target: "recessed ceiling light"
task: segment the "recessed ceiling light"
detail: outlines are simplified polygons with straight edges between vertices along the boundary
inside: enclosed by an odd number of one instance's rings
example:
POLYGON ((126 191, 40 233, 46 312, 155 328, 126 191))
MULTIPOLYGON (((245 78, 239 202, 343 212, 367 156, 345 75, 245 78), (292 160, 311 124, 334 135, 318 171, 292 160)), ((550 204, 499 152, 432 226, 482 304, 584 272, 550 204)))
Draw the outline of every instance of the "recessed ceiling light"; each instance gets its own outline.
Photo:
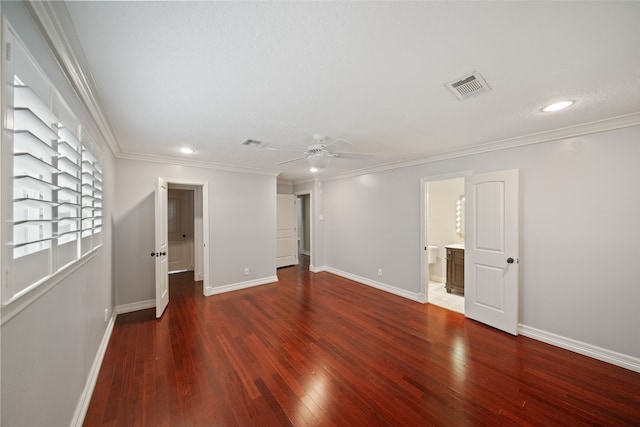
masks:
POLYGON ((574 104, 574 101, 561 101, 548 105, 541 110, 544 112, 552 112, 559 111, 568 107, 574 104))
POLYGON ((191 154, 195 153, 195 150, 192 149, 187 147, 182 147, 177 150, 181 153, 186 154, 191 154))
POLYGON ((311 173, 315 173, 318 172, 318 168, 314 167, 311 167, 310 170, 311 173))

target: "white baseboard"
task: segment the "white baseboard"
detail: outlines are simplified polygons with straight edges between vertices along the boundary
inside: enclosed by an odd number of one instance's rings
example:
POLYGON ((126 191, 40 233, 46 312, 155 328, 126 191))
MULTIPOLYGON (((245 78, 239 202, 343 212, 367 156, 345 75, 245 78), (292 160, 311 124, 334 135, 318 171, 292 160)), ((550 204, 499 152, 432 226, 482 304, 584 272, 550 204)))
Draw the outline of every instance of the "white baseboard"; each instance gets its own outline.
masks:
POLYGON ((116 307, 116 314, 122 314, 151 308, 155 308, 156 304, 155 298, 151 300, 149 300, 132 303, 120 305, 116 307))
POLYGON ((71 423, 71 427, 82 427, 91 399, 97 380, 98 376, 114 326, 117 314, 114 310, 109 320, 95 358, 90 370, 85 387, 81 395, 78 403, 71 423))
POLYGON ((418 302, 423 303, 425 302, 425 295, 408 291, 380 282, 369 279, 349 273, 330 267, 324 267, 324 271, 367 285, 384 291, 396 295, 418 302))
POLYGON ((213 288, 207 288, 205 291, 205 296, 209 296, 239 290, 262 285, 278 282, 278 277, 276 276, 269 277, 231 284, 213 288))
POLYGON ((327 267, 326 266, 322 266, 316 267, 312 265, 309 266, 309 271, 315 273, 326 271, 327 267))
POLYGON ((633 357, 572 339, 524 325, 520 324, 517 331, 522 335, 540 341, 602 361, 631 370, 636 372, 640 372, 640 358, 633 357))

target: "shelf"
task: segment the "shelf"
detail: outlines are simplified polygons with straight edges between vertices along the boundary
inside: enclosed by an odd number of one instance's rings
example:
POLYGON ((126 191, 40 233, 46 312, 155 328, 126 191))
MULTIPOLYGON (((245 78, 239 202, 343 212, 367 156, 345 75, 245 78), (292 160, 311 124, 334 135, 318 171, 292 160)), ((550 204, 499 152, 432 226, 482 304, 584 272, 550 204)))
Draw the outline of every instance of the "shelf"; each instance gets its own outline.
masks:
POLYGON ((48 182, 28 175, 20 175, 14 177, 14 186, 17 184, 32 190, 41 191, 50 191, 57 190, 61 187, 48 182))
POLYGON ((36 157, 29 153, 14 153, 14 173, 22 171, 43 174, 43 175, 55 173, 57 170, 54 166, 36 157))

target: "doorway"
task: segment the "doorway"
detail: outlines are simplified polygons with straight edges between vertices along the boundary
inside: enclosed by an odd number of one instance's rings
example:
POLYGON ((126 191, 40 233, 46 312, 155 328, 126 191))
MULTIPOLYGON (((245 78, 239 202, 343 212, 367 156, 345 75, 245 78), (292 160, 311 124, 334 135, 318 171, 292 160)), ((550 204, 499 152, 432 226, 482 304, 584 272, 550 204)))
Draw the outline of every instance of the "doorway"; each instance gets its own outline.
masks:
MULTIPOLYGON (((176 256, 172 255, 172 250, 169 246, 170 240, 181 241, 187 253, 177 256, 179 264, 173 264, 174 269, 177 265, 179 270, 193 271, 193 281, 202 281, 202 293, 206 296, 209 285, 209 218, 208 183, 204 181, 165 179, 158 177, 156 191, 155 223, 156 269, 156 317, 160 318, 169 302, 169 264, 176 261, 176 256), (170 193, 172 193, 173 204, 169 207, 170 193), (170 223, 170 209, 174 218, 170 223)), ((174 246, 173 251, 177 250, 174 246)))
POLYGON ((444 250, 438 247, 438 259, 442 262, 442 254, 447 262, 445 281, 447 290, 456 291, 457 280, 462 277, 462 285, 458 292, 464 294, 464 316, 512 334, 518 335, 519 261, 519 173, 517 169, 472 174, 421 179, 421 223, 423 254, 421 258, 421 277, 423 301, 430 302, 428 264, 429 246, 437 246, 436 233, 441 227, 451 230, 451 226, 434 223, 429 205, 436 205, 435 194, 438 182, 463 176, 464 190, 458 198, 458 203, 455 199, 447 201, 447 222, 452 217, 462 243, 444 243, 444 250), (452 274, 451 266, 456 259, 454 250, 461 252, 462 262, 457 274, 452 274), (455 207, 451 215, 452 203, 455 207))
POLYGON ((437 179, 433 179, 423 182, 423 186, 425 205, 424 227, 425 255, 424 269, 426 298, 426 302, 451 310, 464 313, 464 217, 465 183, 464 177, 460 176, 437 179))
POLYGON ((295 194, 297 198, 296 202, 297 206, 298 247, 298 251, 300 263, 304 269, 308 269, 312 268, 312 250, 313 246, 312 241, 312 229, 313 225, 311 220, 312 218, 312 196, 311 192, 300 192, 295 194))
POLYGON ((169 274, 173 274, 194 271, 195 266, 194 257, 194 189, 175 188, 175 186, 170 184, 168 191, 167 216, 168 226, 168 266, 169 274))

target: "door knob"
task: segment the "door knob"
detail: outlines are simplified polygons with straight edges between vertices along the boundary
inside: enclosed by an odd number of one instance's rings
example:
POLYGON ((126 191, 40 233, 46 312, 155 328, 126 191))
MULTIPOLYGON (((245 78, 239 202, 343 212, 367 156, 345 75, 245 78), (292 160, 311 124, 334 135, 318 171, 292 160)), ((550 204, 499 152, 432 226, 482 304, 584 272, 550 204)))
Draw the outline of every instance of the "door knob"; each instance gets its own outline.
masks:
POLYGON ((161 252, 160 255, 162 256, 164 256, 168 253, 164 252, 161 252))
POLYGON ((514 259, 510 257, 507 259, 507 263, 510 264, 514 263, 514 259))
POLYGON ((150 256, 151 255, 153 257, 155 257, 157 254, 155 252, 151 252, 150 256))

